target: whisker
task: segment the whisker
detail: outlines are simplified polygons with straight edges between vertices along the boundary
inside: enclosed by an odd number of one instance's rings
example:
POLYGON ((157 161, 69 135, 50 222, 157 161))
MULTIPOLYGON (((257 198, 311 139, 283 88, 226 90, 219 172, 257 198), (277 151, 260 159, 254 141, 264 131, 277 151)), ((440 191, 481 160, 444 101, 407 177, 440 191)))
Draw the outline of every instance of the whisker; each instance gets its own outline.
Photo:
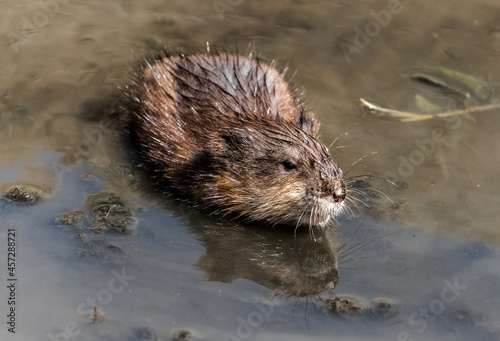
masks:
POLYGON ((355 235, 357 234, 361 227, 364 223, 366 219, 367 215, 368 217, 368 212, 366 212, 365 216, 364 216, 362 221, 360 223, 354 234, 355 235))
MULTIPOLYGON (((355 215, 353 211, 350 207, 349 205, 345 205, 349 211, 350 211, 352 216, 354 217, 355 215)), ((355 204, 354 205, 357 207, 355 204)), ((359 208, 358 209, 359 211, 359 208)))
POLYGON ((360 214, 361 212, 361 210, 356 202, 354 202, 355 199, 359 201, 364 202, 360 199, 356 198, 349 198, 347 199, 346 199, 348 204, 353 205, 357 209, 360 214))
POLYGON ((316 298, 321 302, 325 302, 325 300, 318 294, 316 294, 316 298))
POLYGON ((343 262, 344 260, 355 252, 367 245, 367 243, 365 244, 362 242, 360 242, 353 245, 346 250, 345 250, 343 254, 339 254, 339 262, 343 262))
POLYGON ((396 233, 398 231, 393 231, 395 232, 391 232, 384 235, 378 235, 371 238, 366 241, 357 243, 352 246, 346 250, 345 251, 344 253, 339 253, 339 262, 341 258, 342 259, 342 263, 346 256, 347 257, 351 255, 355 252, 368 245, 376 240, 383 238, 396 233))
POLYGON ((270 301, 271 303, 273 301, 275 297, 279 296, 279 293, 277 292, 275 292, 270 301))
POLYGON ((369 195, 366 192, 365 188, 361 187, 357 188, 349 188, 345 191, 349 194, 349 193, 353 193, 363 195, 369 195))
POLYGON ((359 165, 362 160, 372 155, 379 153, 376 151, 365 155, 361 157, 355 161, 345 170, 344 174, 346 175, 350 172, 358 165, 359 165))
POLYGON ((311 238, 313 238, 312 231, 311 233, 313 226, 312 222, 313 212, 314 206, 312 206, 311 209, 309 220, 309 234, 311 238))
POLYGON ((343 244, 338 248, 337 253, 337 254, 341 255, 340 254, 343 250, 343 248, 347 246, 349 243, 347 242, 343 244))
POLYGON ((307 308, 309 296, 306 296, 306 299, 304 313, 304 320, 309 333, 310 335, 310 330, 307 319, 307 308))
POLYGON ((373 257, 369 256, 362 256, 364 257, 349 258, 345 258, 342 260, 342 264, 353 262, 359 260, 373 259, 373 257))
MULTIPOLYGON (((311 228, 310 229, 312 238, 314 241, 315 242, 317 241, 314 233, 314 229, 316 228, 315 224, 311 226, 313 227, 311 228)), ((314 210, 314 218, 317 218, 316 217, 317 208, 315 205, 314 210)), ((316 219, 315 219, 315 223, 316 223, 316 219)))
MULTIPOLYGON (((370 206, 360 199, 356 197, 352 196, 347 199, 348 200, 355 200, 359 202, 365 206, 365 207, 370 208, 370 206)), ((353 202, 352 202, 358 209, 359 211, 359 207, 353 202)))
POLYGON ((296 237, 297 230, 300 224, 304 214, 307 208, 305 207, 302 211, 302 212, 297 222, 296 226, 294 230, 294 236, 296 237))
POLYGON ((336 141, 342 137, 347 133, 354 127, 359 123, 357 122, 356 121, 353 125, 340 135, 329 145, 328 150, 330 150, 330 149, 336 142, 336 141))
POLYGON ((346 190, 347 194, 351 193, 360 194, 358 195, 368 196, 368 192, 367 194, 365 188, 359 187, 361 188, 351 188, 346 190))
POLYGON ((366 175, 360 175, 349 177, 349 178, 344 180, 344 181, 346 185, 356 181, 359 179, 368 179, 375 178, 379 179, 384 180, 394 186, 398 188, 400 187, 397 184, 390 180, 384 177, 380 176, 373 175, 369 175, 365 174, 366 175))
POLYGON ((335 216, 332 216, 332 219, 334 222, 335 223, 338 225, 340 225, 339 221, 337 220, 335 216))
POLYGON ((296 301, 292 309, 292 319, 293 317, 294 311, 298 303, 299 299, 299 297, 297 297, 296 301))
POLYGON ((391 202, 393 206, 397 206, 396 205, 392 199, 387 195, 383 192, 377 189, 373 188, 368 188, 365 190, 370 190, 378 193, 383 195, 384 196, 391 202))

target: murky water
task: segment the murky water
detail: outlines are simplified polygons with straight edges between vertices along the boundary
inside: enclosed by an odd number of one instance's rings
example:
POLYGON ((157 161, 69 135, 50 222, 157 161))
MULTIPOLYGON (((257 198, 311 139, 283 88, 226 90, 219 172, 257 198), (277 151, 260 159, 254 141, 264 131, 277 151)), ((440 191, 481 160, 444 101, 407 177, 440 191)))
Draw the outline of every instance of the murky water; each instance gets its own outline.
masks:
POLYGON ((473 99, 476 106, 498 103, 500 79, 500 6, 497 1, 455 2, 335 1, 268 2, 241 0, 188 1, 78 1, 70 0, 22 1, 0 0, 0 144, 0 187, 4 195, 14 185, 24 184, 39 188, 43 198, 33 206, 1 202, 0 261, 0 333, 2 340, 181 340, 185 332, 191 340, 301 340, 305 339, 450 340, 495 340, 500 337, 499 284, 500 239, 498 207, 500 203, 498 110, 417 122, 390 122, 362 117, 358 99, 364 98, 386 108, 423 114, 422 97, 447 111, 473 99), (267 61, 276 58, 281 65, 288 64, 293 85, 305 88, 307 101, 322 121, 321 136, 326 145, 339 137, 333 155, 343 169, 367 155, 349 175, 374 175, 370 185, 388 195, 396 205, 377 192, 366 203, 371 206, 342 219, 337 230, 329 230, 314 243, 306 232, 293 237, 293 232, 222 221, 177 203, 162 203, 146 193, 145 180, 130 170, 117 135, 105 120, 138 58, 164 46, 179 51, 204 51, 207 41, 222 50, 246 52, 250 43, 267 61), (460 91, 440 93, 415 81, 415 74, 430 75, 437 64, 484 81, 487 89, 469 89, 468 96, 457 100, 460 91), (111 223, 103 234, 96 231, 104 220, 124 221, 118 210, 135 213, 128 235, 115 232, 111 223), (88 197, 105 192, 114 194, 113 204, 93 206, 88 197), (9 228, 15 232, 15 269, 8 265, 9 228), (74 225, 65 225, 55 217, 74 211, 74 225), (15 334, 8 331, 11 311, 15 307, 15 334), (16 305, 8 305, 13 291, 16 305))

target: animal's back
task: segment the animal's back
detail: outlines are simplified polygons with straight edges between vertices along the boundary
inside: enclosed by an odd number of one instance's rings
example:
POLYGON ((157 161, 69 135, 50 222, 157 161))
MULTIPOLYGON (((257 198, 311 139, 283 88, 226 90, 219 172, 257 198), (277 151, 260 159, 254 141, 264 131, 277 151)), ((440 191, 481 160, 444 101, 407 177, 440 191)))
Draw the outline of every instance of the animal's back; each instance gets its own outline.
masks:
POLYGON ((306 110, 288 86, 281 73, 274 68, 255 59, 234 55, 222 54, 166 57, 160 58, 144 66, 126 92, 122 108, 126 116, 126 129, 137 150, 137 158, 154 176, 161 192, 167 187, 184 196, 198 197, 205 206, 211 207, 218 213, 235 213, 253 220, 265 220, 272 222, 308 221, 312 225, 325 225, 335 207, 339 207, 345 195, 345 186, 341 179, 341 170, 333 163, 326 147, 316 139, 319 123, 311 112, 306 110))

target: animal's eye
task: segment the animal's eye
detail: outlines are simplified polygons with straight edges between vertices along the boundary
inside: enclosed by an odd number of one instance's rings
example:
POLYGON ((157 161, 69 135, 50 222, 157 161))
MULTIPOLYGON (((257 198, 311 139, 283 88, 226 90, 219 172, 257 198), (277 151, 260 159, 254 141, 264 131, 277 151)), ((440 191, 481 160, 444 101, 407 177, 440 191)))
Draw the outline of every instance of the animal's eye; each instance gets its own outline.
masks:
POLYGON ((284 160, 283 165, 285 169, 285 170, 289 171, 293 170, 297 168, 296 164, 293 163, 289 161, 285 161, 284 160))

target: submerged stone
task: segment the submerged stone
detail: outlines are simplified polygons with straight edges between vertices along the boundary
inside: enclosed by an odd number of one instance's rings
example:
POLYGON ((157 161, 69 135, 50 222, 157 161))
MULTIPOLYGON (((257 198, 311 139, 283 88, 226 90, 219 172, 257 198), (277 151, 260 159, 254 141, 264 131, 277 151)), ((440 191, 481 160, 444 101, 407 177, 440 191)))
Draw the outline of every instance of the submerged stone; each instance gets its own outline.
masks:
POLYGON ((18 204, 27 205, 34 205, 38 203, 43 197, 43 191, 39 188, 30 185, 26 185, 16 185, 11 187, 7 192, 4 197, 6 199, 10 202, 18 204))

